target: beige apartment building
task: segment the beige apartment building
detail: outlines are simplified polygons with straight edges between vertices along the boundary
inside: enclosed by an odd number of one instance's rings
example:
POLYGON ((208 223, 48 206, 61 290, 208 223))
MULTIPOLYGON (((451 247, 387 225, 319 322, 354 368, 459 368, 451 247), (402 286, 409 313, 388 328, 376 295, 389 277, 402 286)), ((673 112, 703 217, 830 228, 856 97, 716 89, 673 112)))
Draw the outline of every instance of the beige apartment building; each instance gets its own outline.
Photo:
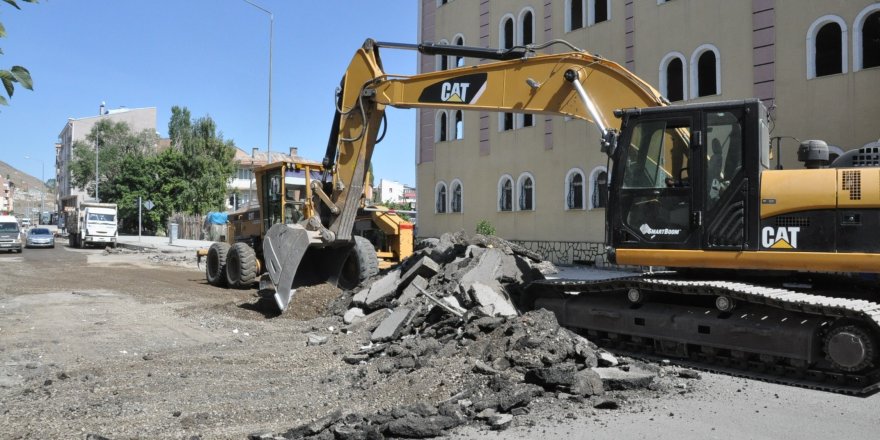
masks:
MULTIPOLYGON (((880 2, 871 0, 420 0, 419 31, 421 41, 495 48, 565 39, 578 47, 620 63, 651 84, 675 103, 727 100, 758 97, 770 108, 774 126, 770 135, 822 140, 845 151, 880 140, 880 2)), ((604 265, 604 229, 607 179, 606 156, 599 151, 599 133, 590 122, 554 117, 424 109, 418 111, 416 155, 420 237, 435 237, 447 231, 473 231, 480 220, 488 220, 500 236, 520 243, 557 262, 591 262, 604 265)), ((418 71, 425 72, 476 64, 478 60, 422 55, 418 71)), ((782 157, 785 168, 800 167, 796 160, 797 141, 784 140, 782 157)))
POLYGON ((115 122, 125 122, 136 133, 146 130, 156 131, 157 112, 155 107, 106 109, 102 103, 99 114, 95 116, 69 119, 60 133, 58 137, 59 142, 55 144, 56 154, 56 177, 57 187, 55 204, 58 212, 62 211, 61 200, 72 195, 81 200, 89 197, 83 189, 72 185, 70 165, 72 158, 74 142, 83 141, 98 121, 105 119, 115 122))

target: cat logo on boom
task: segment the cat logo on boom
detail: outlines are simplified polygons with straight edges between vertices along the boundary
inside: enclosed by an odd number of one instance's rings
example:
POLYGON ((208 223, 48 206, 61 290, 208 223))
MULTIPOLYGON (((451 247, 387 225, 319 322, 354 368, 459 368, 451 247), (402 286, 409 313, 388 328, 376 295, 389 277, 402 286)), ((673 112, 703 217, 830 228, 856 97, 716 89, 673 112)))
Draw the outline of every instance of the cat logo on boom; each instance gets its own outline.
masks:
POLYGON ((469 83, 460 83, 456 82, 454 83, 444 82, 441 87, 441 100, 445 102, 460 102, 458 103, 466 102, 467 92, 470 85, 469 83))
POLYGON ((470 74, 458 76, 450 79, 432 84, 424 89, 419 97, 419 102, 423 103, 454 104, 475 104, 479 99, 485 90, 487 82, 487 74, 483 73, 477 74, 470 74))
POLYGON ((768 227, 763 227, 761 237, 762 243, 762 247, 772 249, 797 249, 798 243, 798 234, 800 231, 800 227, 768 227))

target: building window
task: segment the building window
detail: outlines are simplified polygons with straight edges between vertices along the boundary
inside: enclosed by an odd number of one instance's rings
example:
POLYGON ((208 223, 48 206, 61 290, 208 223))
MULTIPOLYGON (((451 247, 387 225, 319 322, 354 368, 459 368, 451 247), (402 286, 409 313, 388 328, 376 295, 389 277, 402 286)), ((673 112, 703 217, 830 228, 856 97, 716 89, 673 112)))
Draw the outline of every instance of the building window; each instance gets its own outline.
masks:
POLYGON ((511 14, 507 14, 501 19, 499 30, 499 46, 503 49, 509 49, 513 48, 515 39, 515 29, 514 18, 511 14))
POLYGON ((242 168, 238 168, 236 178, 238 179, 245 180, 249 180, 253 178, 253 173, 251 169, 242 168))
POLYGON ((685 57, 682 53, 674 52, 666 55, 661 61, 660 66, 660 85, 661 93, 670 101, 681 101, 685 99, 686 95, 685 57))
POLYGON ((448 3, 448 0, 437 0, 437 7, 440 7, 448 3))
POLYGON ((583 28, 586 21, 586 9, 584 5, 585 0, 566 0, 565 17, 565 31, 568 32, 583 28))
POLYGON ((435 142, 443 142, 447 141, 447 134, 448 130, 447 125, 447 119, 448 117, 446 111, 438 110, 436 115, 435 134, 435 142))
POLYGON ((806 44, 807 48, 807 75, 808 79, 847 72, 847 55, 846 44, 848 33, 846 24, 840 17, 832 15, 826 15, 813 22, 808 31, 806 44))
POLYGON ((436 185, 435 192, 435 213, 446 213, 447 209, 447 187, 444 182, 440 182, 436 185))
MULTIPOLYGON (((458 56, 454 57, 454 66, 459 68, 465 66, 465 58, 462 56, 458 56)), ((464 37, 459 35, 454 38, 454 44, 458 46, 464 46, 464 37)))
POLYGON ((880 3, 875 3, 861 11, 854 22, 853 29, 855 33, 853 41, 854 65, 854 71, 866 68, 876 67, 880 66, 880 3))
POLYGON ((590 204, 589 209, 604 208, 607 206, 608 194, 608 175, 605 166, 595 167, 591 173, 590 180, 590 204))
POLYGON ((698 97, 707 96, 717 94, 717 85, 715 80, 716 64, 716 58, 714 53, 710 51, 705 51, 698 59, 697 71, 698 79, 697 78, 698 97))
POLYGON ((566 210, 580 210, 584 209, 585 203, 584 178, 583 172, 579 169, 572 169, 567 173, 565 183, 565 206, 566 210))
POLYGON ((518 178, 518 210, 523 211, 529 211, 534 210, 535 203, 534 202, 534 179, 530 174, 525 173, 518 178))
POLYGON ((513 187, 512 178, 506 174, 499 179, 498 191, 499 195, 498 204, 498 210, 504 212, 512 211, 513 187))
POLYGON ((840 26, 836 23, 829 23, 822 26, 816 35, 816 56, 815 61, 817 77, 835 74, 842 73, 843 69, 841 64, 842 60, 842 31, 840 26))
MULTIPOLYGON (((514 18, 512 14, 506 14, 501 21, 499 31, 500 47, 503 49, 509 49, 513 48, 516 34, 514 22, 514 18)), ((501 113, 499 116, 499 131, 503 131, 512 130, 514 127, 514 117, 513 113, 501 113)))
POLYGON ((589 25, 593 25, 602 22, 610 20, 610 0, 589 0, 589 25))
POLYGON ((453 112, 454 118, 453 133, 453 139, 458 140, 463 140, 463 110, 456 110, 453 112))
MULTIPOLYGON (((449 57, 442 55, 436 55, 436 70, 440 71, 449 70, 449 57)), ((444 45, 448 45, 448 41, 444 40, 440 40, 439 44, 444 45)))
POLYGON ((499 131, 505 131, 514 130, 514 125, 515 115, 512 113, 499 113, 499 131))
POLYGON ((518 44, 523 46, 532 44, 535 42, 534 35, 534 12, 529 8, 525 8, 520 14, 520 31, 518 40, 518 44))
POLYGON ((720 94, 720 57, 718 49, 709 43, 696 48, 691 58, 691 85, 690 89, 692 98, 696 98, 700 97, 720 94))
POLYGON ((451 187, 452 194, 451 201, 451 212, 456 213, 461 213, 463 205, 462 196, 462 185, 460 181, 456 180, 452 182, 451 187))
MULTIPOLYGON (((526 8, 520 13, 519 26, 518 45, 524 46, 534 44, 534 29, 535 25, 534 20, 534 14, 532 8, 526 8)), ((530 127, 534 125, 534 117, 530 114, 508 114, 504 115, 505 119, 510 119, 514 128, 530 127)))

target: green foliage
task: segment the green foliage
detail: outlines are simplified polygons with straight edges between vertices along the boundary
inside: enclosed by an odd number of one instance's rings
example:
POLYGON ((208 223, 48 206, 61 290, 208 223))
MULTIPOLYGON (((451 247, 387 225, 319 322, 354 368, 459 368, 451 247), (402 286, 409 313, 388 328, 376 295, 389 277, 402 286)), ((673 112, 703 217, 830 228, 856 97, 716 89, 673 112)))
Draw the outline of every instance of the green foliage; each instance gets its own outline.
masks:
MULTIPOLYGON (((144 130, 139 133, 133 133, 126 122, 114 122, 106 119, 102 119, 96 123, 86 137, 86 141, 76 141, 73 146, 73 157, 71 165, 71 180, 74 185, 85 189, 94 197, 95 173, 95 144, 99 147, 99 170, 101 182, 113 182, 126 171, 123 165, 124 159, 130 156, 142 157, 155 150, 158 140, 157 134, 150 130, 144 130)), ((105 193, 101 190, 102 200, 106 200, 105 193)))
MULTIPOLYGON (((382 202, 381 205, 386 207, 392 210, 398 211, 403 210, 407 211, 412 210, 412 206, 408 203, 396 202, 388 202, 386 203, 382 202)), ((411 215, 404 213, 398 212, 397 214, 402 218, 407 221, 411 221, 411 215)))
MULTIPOLYGON (((15 88, 16 83, 28 90, 33 90, 33 81, 29 71, 25 68, 21 66, 15 65, 10 70, 0 69, 0 83, 2 83, 6 96, 0 93, 0 105, 8 105, 7 97, 12 98, 15 88)), ((20 10, 20 6, 18 5, 16 0, 1 0, 4 2, 20 10)), ((0 21, 0 38, 6 37, 6 29, 0 21)), ((36 0, 20 0, 29 3, 36 3, 36 0)), ((4 53, 0 50, 0 56, 4 53)))
POLYGON ((495 235, 496 230, 495 229, 488 220, 483 219, 478 222, 476 229, 476 233, 484 235, 495 235))
POLYGON ((138 216, 138 196, 144 201, 151 200, 156 206, 151 210, 142 209, 143 226, 146 231, 157 232, 162 230, 166 219, 174 212, 196 213, 200 214, 225 208, 226 183, 234 172, 233 156, 235 148, 233 142, 223 140, 210 116, 191 121, 189 111, 185 108, 173 107, 169 130, 173 146, 160 152, 156 152, 157 138, 147 130, 139 134, 132 133, 127 124, 101 120, 87 136, 86 141, 74 143, 71 171, 73 184, 86 188, 90 194, 94 194, 94 143, 99 143, 100 194, 102 202, 117 202, 122 231, 136 231, 138 216))
POLYGON ((234 142, 223 140, 222 133, 218 132, 214 121, 208 116, 191 121, 189 109, 174 106, 169 124, 169 135, 172 141, 172 148, 181 153, 185 159, 182 163, 182 175, 189 184, 180 196, 183 202, 183 211, 192 214, 202 214, 212 211, 222 211, 225 207, 226 184, 236 171, 233 161, 235 150, 234 142))

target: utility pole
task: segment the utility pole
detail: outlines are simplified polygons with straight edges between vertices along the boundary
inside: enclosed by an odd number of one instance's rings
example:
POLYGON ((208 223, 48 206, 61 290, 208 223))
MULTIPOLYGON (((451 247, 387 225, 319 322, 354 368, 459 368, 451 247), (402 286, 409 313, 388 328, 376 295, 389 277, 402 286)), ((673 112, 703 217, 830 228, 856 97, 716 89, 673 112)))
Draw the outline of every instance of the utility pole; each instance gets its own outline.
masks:
POLYGON ((266 13, 269 15, 270 24, 269 31, 269 70, 268 93, 268 117, 267 140, 267 163, 271 161, 271 138, 272 116, 272 44, 273 38, 274 16, 272 12, 258 5, 250 0, 244 0, 245 2, 266 13))

